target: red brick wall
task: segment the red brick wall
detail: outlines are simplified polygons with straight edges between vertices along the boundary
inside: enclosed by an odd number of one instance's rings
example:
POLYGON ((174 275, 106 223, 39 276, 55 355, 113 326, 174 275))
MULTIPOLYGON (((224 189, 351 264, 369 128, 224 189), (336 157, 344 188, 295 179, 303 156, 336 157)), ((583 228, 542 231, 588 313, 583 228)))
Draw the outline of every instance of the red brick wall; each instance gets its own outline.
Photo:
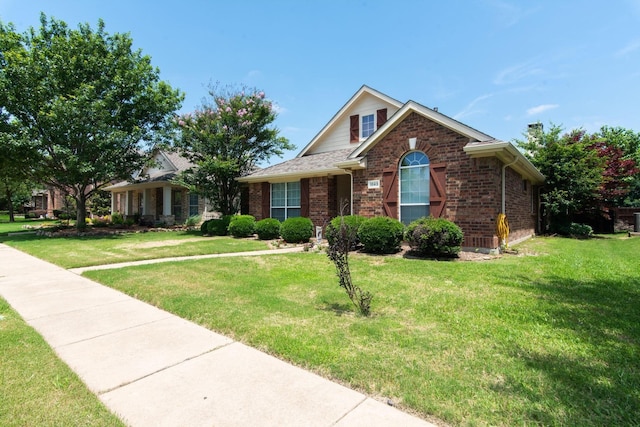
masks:
MULTIPOLYGON (((354 212, 367 217, 383 215, 382 200, 382 189, 367 189, 367 181, 373 179, 382 179, 382 170, 393 165, 397 165, 404 154, 409 151, 409 138, 417 137, 417 149, 424 151, 429 156, 431 164, 446 163, 446 187, 447 199, 443 217, 453 221, 462 228, 465 238, 463 245, 470 248, 495 248, 499 245, 495 230, 495 220, 501 209, 501 173, 502 163, 494 157, 472 159, 463 151, 463 147, 468 143, 468 139, 415 113, 414 112, 367 153, 367 169, 354 172, 354 212)), ((513 232, 511 239, 522 237, 532 234, 535 227, 535 218, 531 216, 530 199, 530 184, 526 193, 522 193, 522 177, 508 168, 507 215, 513 232)))
POLYGON ((249 209, 248 214, 254 216, 258 220, 264 219, 262 215, 262 183, 249 183, 249 209))

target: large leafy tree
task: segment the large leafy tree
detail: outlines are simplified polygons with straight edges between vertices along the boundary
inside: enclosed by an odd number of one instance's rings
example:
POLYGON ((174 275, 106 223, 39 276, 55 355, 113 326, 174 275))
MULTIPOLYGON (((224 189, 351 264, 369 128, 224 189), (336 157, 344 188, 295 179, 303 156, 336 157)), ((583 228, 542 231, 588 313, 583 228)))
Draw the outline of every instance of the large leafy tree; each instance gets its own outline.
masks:
POLYGON ((606 159, 604 176, 605 180, 601 189, 601 193, 606 203, 611 206, 633 206, 640 207, 640 163, 640 133, 620 127, 603 126, 594 136, 595 141, 594 148, 598 150, 600 156, 606 159))
POLYGON ((294 148, 286 138, 278 136, 279 132, 277 128, 271 126, 277 116, 271 102, 266 98, 264 92, 254 89, 225 87, 211 86, 209 93, 210 97, 204 101, 201 107, 192 113, 185 114, 176 118, 180 133, 175 144, 177 149, 196 166, 181 175, 181 182, 209 200, 215 209, 223 214, 233 214, 239 211, 240 203, 240 185, 237 179, 253 170, 260 161, 268 160, 272 155, 281 156, 285 150, 294 148))
POLYGON ((583 130, 576 130, 563 134, 562 128, 553 124, 547 133, 540 129, 523 141, 516 141, 519 146, 525 150, 525 154, 545 176, 545 182, 541 195, 541 199, 546 225, 549 231, 560 231, 579 213, 583 213, 596 207, 599 203, 600 195, 598 191, 603 182, 604 162, 595 150, 591 149, 593 141, 583 130))
POLYGON ((180 106, 183 95, 159 79, 159 71, 151 65, 150 57, 132 49, 132 40, 128 34, 107 34, 102 19, 95 30, 87 24, 80 24, 77 29, 71 29, 62 21, 47 18, 43 13, 40 20, 42 27, 18 34, 13 25, 0 23, 0 107, 3 113, 19 124, 34 143, 40 155, 38 162, 44 171, 45 181, 74 197, 78 206, 77 227, 84 228, 87 198, 111 181, 126 179, 145 162, 142 146, 168 125, 173 114, 180 106))
POLYGON ((0 121, 0 199, 3 199, 8 209, 10 222, 15 222, 15 209, 17 204, 24 201, 30 194, 34 175, 33 160, 36 155, 36 153, 28 139, 24 138, 19 128, 7 120, 0 121))

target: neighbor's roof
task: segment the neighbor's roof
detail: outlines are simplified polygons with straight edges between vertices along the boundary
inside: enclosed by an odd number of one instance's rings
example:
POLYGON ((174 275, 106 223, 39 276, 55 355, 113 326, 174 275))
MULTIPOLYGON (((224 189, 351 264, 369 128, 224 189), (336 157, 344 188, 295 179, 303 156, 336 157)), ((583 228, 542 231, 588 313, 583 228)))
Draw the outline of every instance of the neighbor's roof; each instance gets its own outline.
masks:
POLYGON ((158 170, 154 170, 150 173, 145 173, 145 170, 141 171, 133 180, 119 182, 110 186, 103 188, 108 191, 112 191, 127 188, 133 189, 155 186, 160 182, 169 182, 179 175, 179 173, 188 169, 194 166, 190 161, 176 152, 162 151, 158 151, 154 158, 162 157, 164 160, 163 165, 167 166, 158 170))
POLYGON ((335 174, 345 174, 344 170, 335 165, 345 161, 353 150, 349 148, 345 149, 297 157, 269 167, 261 169, 245 177, 238 178, 238 181, 245 182, 261 182, 267 179, 271 182, 279 180, 285 180, 300 177, 308 177, 335 174))

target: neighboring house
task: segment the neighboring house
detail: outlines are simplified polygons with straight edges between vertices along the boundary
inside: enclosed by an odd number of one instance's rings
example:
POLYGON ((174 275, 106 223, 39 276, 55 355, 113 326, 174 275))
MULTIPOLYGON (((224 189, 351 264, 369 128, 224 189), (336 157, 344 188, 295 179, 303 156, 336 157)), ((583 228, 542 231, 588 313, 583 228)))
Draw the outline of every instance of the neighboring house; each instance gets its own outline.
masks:
POLYGON ((194 166, 187 159, 176 153, 159 150, 155 153, 152 165, 135 174, 130 181, 123 181, 107 187, 103 189, 111 193, 111 213, 120 213, 127 217, 137 216, 147 223, 173 225, 182 223, 191 216, 198 215, 207 215, 207 206, 204 199, 171 181, 183 171, 194 166))
POLYGON ((442 217, 455 222, 464 231, 463 247, 492 250, 499 247, 496 231, 496 217, 503 211, 507 216, 511 230, 509 241, 514 242, 530 237, 536 232, 538 219, 538 187, 545 179, 514 145, 494 138, 438 112, 412 101, 403 103, 363 85, 295 158, 255 172, 238 180, 249 184, 249 213, 259 219, 270 217, 281 219, 297 216, 309 217, 316 226, 324 226, 332 218, 340 214, 342 205, 347 207, 345 214, 356 214, 368 217, 384 215, 398 219, 406 224, 422 216, 442 217))
POLYGON ((54 218, 55 216, 54 211, 59 211, 65 209, 65 197, 61 190, 51 186, 47 186, 46 189, 38 190, 33 191, 31 199, 29 203, 25 205, 25 210, 38 212, 38 215, 46 216, 48 218, 54 218))

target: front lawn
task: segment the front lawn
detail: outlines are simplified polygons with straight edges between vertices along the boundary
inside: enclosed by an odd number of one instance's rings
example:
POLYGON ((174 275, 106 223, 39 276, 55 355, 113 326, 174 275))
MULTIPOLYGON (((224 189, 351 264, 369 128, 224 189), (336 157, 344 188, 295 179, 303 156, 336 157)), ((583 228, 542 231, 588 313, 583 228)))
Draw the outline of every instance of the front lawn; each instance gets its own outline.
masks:
POLYGON ((95 395, 91 393, 73 371, 68 368, 40 336, 22 320, 18 314, 10 308, 6 301, 0 298, 0 346, 1 350, 0 377, 0 425, 8 427, 13 426, 121 426, 125 425, 103 405, 95 395))
POLYGON ((490 261, 451 262, 359 255, 351 256, 353 282, 374 294, 371 318, 358 316, 344 292, 338 286, 335 271, 325 254, 310 253, 191 261, 84 273, 89 277, 186 318, 374 396, 390 400, 402 408, 457 425, 635 425, 640 418, 640 280, 638 269, 639 238, 581 240, 538 238, 518 246, 521 254, 490 261))
POLYGON ((73 268, 140 260, 182 256, 251 251, 269 249, 266 242, 249 239, 234 239, 230 237, 202 237, 199 232, 181 231, 129 233, 96 237, 92 236, 79 237, 75 236, 59 237, 49 237, 32 235, 0 237, 0 241, 15 248, 65 268, 73 268))
POLYGON ((21 215, 14 215, 15 222, 9 222, 9 216, 5 214, 0 214, 0 236, 4 234, 17 232, 28 231, 38 228, 43 225, 53 224, 57 221, 48 219, 33 219, 25 218, 21 215))

